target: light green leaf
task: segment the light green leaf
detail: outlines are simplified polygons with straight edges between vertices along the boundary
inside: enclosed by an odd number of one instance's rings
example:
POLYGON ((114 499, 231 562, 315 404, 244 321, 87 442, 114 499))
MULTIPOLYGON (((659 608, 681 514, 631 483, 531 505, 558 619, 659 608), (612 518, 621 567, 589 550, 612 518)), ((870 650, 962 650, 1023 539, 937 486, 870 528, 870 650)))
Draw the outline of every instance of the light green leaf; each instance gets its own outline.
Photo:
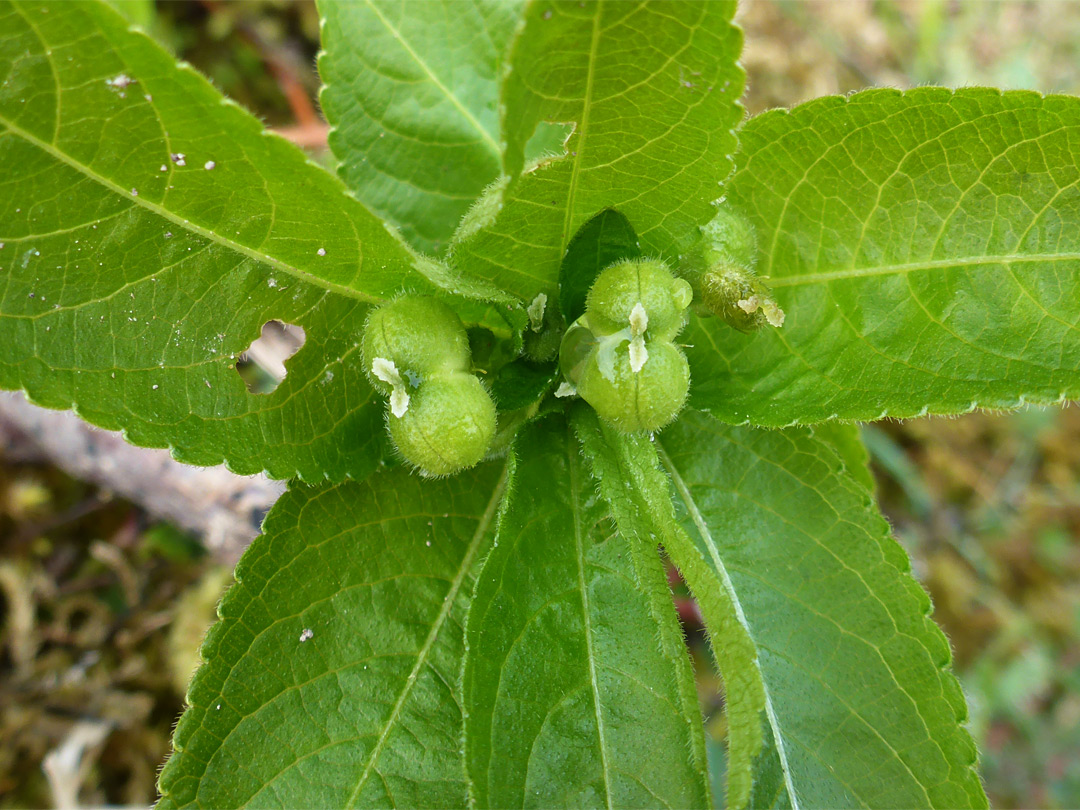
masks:
POLYGON ((261 537, 246 552, 201 652, 205 661, 189 688, 188 707, 175 732, 173 754, 160 777, 161 807, 464 807, 466 796, 461 750, 460 672, 464 620, 476 566, 489 542, 505 479, 499 466, 487 466, 440 481, 425 481, 400 469, 370 477, 366 481, 316 489, 294 485, 270 511, 261 537))
POLYGON ((685 685, 679 671, 670 633, 657 628, 658 587, 655 568, 642 577, 626 538, 606 527, 607 510, 594 492, 575 440, 563 417, 555 416, 531 425, 516 443, 519 454, 511 490, 501 512, 495 545, 482 568, 468 618, 464 688, 466 765, 476 807, 702 807, 708 804, 698 713, 687 716, 685 685))
POLYGON ((591 408, 579 407, 574 414, 574 423, 600 488, 620 531, 636 545, 646 545, 651 553, 659 541, 681 570, 700 607, 725 684, 725 703, 728 722, 727 807, 735 809, 746 806, 752 786, 752 764, 762 745, 762 724, 759 717, 765 706, 764 690, 753 644, 737 612, 730 584, 715 575, 687 534, 676 521, 670 482, 660 470, 655 448, 647 434, 623 434, 603 424, 591 408))
POLYGON ((778 426, 837 418, 867 420, 1061 401, 1080 396, 1080 213, 1080 99, 974 88, 957 91, 924 88, 904 93, 885 89, 817 100, 790 111, 769 112, 748 121, 741 131, 736 173, 726 188, 726 205, 747 218, 757 232, 757 271, 768 278, 787 317, 784 327, 743 336, 712 318, 698 320, 686 333, 694 381, 691 403, 726 421, 778 426))
POLYGON ((688 413, 658 439, 659 451, 685 512, 683 523, 718 576, 730 582, 739 612, 754 644, 766 692, 766 710, 785 793, 774 803, 794 807, 986 807, 986 800, 975 771, 976 747, 961 724, 967 712, 958 681, 947 669, 951 656, 945 637, 930 618, 930 599, 910 575, 907 557, 875 509, 869 491, 845 472, 840 456, 808 430, 769 431, 728 427, 704 415, 688 413))
POLYGON ((439 253, 471 205, 487 185, 500 176, 502 160, 498 115, 498 87, 505 50, 520 16, 520 4, 503 0, 430 0, 421 4, 398 0, 365 0, 358 2, 321 1, 323 48, 318 67, 325 85, 319 98, 331 126, 330 145, 340 162, 339 173, 361 201, 378 214, 399 227, 406 238, 423 251, 439 253))
POLYGON ((643 253, 674 259, 698 239, 698 227, 714 215, 710 202, 720 195, 719 183, 729 174, 735 141, 732 129, 739 121, 743 73, 737 66, 742 34, 730 24, 734 2, 552 2, 544 0, 529 4, 525 25, 515 40, 503 93, 508 182, 497 201, 482 201, 489 218, 483 228, 473 221, 463 242, 452 247, 452 254, 462 271, 488 279, 527 300, 542 291, 555 301, 559 267, 569 242, 581 225, 605 208, 617 208, 638 232, 643 253), (548 160, 522 173, 528 141, 541 121, 575 123, 565 156, 548 160))
POLYGON ((134 444, 170 447, 178 459, 203 466, 225 461, 237 472, 336 479, 368 474, 380 456, 382 409, 360 371, 357 345, 367 306, 404 288, 432 292, 438 268, 420 263, 330 175, 233 104, 102 3, 1 3, 0 8, 0 245, 0 388, 24 388, 32 400, 48 407, 73 408, 94 424, 123 431, 134 444), (288 377, 272 395, 250 395, 232 365, 271 318, 297 324, 306 331, 306 346, 287 364, 288 377))
POLYGON ((125 17, 129 22, 145 30, 149 30, 153 25, 155 18, 155 12, 153 0, 106 0, 109 4, 125 17))
POLYGON ((869 465, 870 459, 869 451, 863 441, 858 424, 832 421, 814 425, 812 433, 815 437, 828 443, 844 463, 845 471, 872 493, 876 493, 876 483, 869 465))

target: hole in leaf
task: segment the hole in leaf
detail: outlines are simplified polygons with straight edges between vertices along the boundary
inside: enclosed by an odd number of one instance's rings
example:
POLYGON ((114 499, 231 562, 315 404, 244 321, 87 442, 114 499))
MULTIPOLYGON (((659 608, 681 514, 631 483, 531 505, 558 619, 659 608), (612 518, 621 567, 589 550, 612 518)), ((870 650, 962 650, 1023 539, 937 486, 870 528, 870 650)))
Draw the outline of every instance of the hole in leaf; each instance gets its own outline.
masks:
POLYGON ((268 394, 273 392, 285 378, 287 373, 285 361, 297 353, 305 343, 306 337, 303 328, 277 320, 271 320, 262 325, 261 334, 239 358, 235 367, 251 393, 258 394, 268 394))

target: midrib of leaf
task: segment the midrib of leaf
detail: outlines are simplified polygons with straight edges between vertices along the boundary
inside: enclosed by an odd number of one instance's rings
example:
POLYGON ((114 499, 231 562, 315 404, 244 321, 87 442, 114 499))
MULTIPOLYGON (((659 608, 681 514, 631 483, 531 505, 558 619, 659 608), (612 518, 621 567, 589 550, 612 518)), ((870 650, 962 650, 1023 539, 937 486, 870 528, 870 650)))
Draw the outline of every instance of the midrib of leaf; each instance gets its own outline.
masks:
POLYGON ((601 708, 601 699, 596 674, 596 669, 587 585, 584 575, 585 563, 585 555, 583 543, 583 532, 578 495, 581 491, 579 484, 579 457, 573 452, 574 438, 571 434, 566 446, 571 450, 568 454, 569 464, 571 496, 578 567, 578 581, 582 604, 586 646, 588 656, 590 681, 597 724, 598 741, 603 771, 607 809, 613 810, 610 771, 607 753, 605 730, 601 708))
MULTIPOLYGON (((658 455, 672 479, 675 488, 686 507, 690 516, 706 544, 723 586, 733 606, 738 620, 748 635, 753 638, 740 601, 716 547, 710 532, 692 495, 661 442, 657 440, 655 444, 658 455)), ((792 780, 791 771, 782 734, 769 692, 768 685, 762 677, 761 682, 764 698, 765 710, 773 736, 792 810, 801 810, 792 780)))
POLYGON ((501 164, 502 150, 490 134, 461 102, 458 98, 439 78, 426 62, 411 46, 406 39, 400 32, 381 12, 372 0, 365 0, 366 4, 414 62, 420 67, 433 83, 447 98, 461 114, 476 130, 480 134, 481 138, 501 164))
POLYGON ((374 769, 383 748, 406 700, 452 608, 459 590, 471 567, 477 551, 497 509, 506 486, 508 469, 504 463, 502 473, 480 520, 441 608, 419 652, 414 666, 410 672, 361 774, 353 791, 345 805, 348 810, 352 810, 374 769))
POLYGON ((1061 253, 1059 254, 1038 254, 1024 255, 1016 254, 933 260, 908 263, 856 268, 774 278, 768 278, 769 286, 773 288, 799 286, 841 280, 847 280, 892 275, 902 275, 925 270, 967 267, 989 264, 1000 264, 1053 263, 1061 261, 1080 261, 1080 253, 1061 253))
POLYGON ((590 118, 592 96, 594 87, 595 69, 601 31, 599 23, 602 14, 603 0, 598 0, 594 16, 588 61, 588 69, 579 136, 575 144, 562 232, 560 238, 560 255, 564 255, 572 235, 570 231, 573 219, 576 193, 580 166, 585 150, 590 118))
POLYGON ((287 264, 272 256, 229 239, 209 229, 173 213, 163 206, 140 196, 133 196, 129 191, 76 160, 52 144, 43 141, 0 115, 0 123, 10 132, 49 154, 53 157, 132 203, 145 209, 183 229, 198 235, 214 243, 272 267, 303 282, 343 296, 369 303, 382 303, 384 299, 318 277, 287 264))

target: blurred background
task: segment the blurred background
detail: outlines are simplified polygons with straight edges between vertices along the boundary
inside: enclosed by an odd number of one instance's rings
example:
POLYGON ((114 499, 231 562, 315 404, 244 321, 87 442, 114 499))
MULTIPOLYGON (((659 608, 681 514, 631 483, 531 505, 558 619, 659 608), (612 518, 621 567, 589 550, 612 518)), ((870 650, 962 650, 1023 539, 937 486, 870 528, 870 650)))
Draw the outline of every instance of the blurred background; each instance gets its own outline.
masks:
MULTIPOLYGON (((6 401, 0 416, 0 807, 147 806, 155 797, 154 784, 204 632, 244 537, 244 529, 191 531, 180 513, 171 523, 137 486, 122 499, 111 477, 79 472, 117 454, 96 440, 41 441, 41 424, 6 401), (99 458, 80 467, 74 450, 99 458)), ((971 727, 982 752, 982 775, 995 807, 1080 808, 1080 408, 1072 407, 882 423, 864 427, 884 510, 936 605, 935 616, 952 641, 957 670, 971 703, 971 727)), ((980 85, 1080 94, 1080 2, 804 0, 749 0, 741 8, 748 86, 745 103, 751 113, 869 86, 980 85)), ((211 78, 215 85, 330 166, 317 100, 318 19, 313 3, 254 0, 248 2, 119 0, 122 11, 211 78)), ((708 661, 695 610, 676 581, 677 598, 694 649, 712 749, 723 755, 722 691, 708 661)), ((274 363, 259 359, 258 346, 242 370, 252 387, 273 386, 274 363)), ((246 533, 252 534, 276 489, 254 498, 246 533)), ((271 333, 264 351, 286 355, 297 336, 271 333)))

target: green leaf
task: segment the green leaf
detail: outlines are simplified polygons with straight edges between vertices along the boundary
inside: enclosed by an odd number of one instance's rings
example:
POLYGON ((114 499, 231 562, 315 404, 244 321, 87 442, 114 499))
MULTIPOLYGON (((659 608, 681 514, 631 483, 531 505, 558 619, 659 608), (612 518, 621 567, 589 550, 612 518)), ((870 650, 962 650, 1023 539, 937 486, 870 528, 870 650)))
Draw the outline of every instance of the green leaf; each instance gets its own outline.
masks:
POLYGON ((501 511, 496 542, 481 571, 468 619, 464 688, 466 761, 473 799, 478 808, 527 806, 702 807, 709 804, 698 711, 688 714, 683 674, 685 649, 673 650, 670 629, 658 632, 657 599, 667 589, 658 566, 639 568, 626 538, 607 529, 605 505, 594 495, 569 426, 557 415, 529 426, 517 442, 518 459, 511 489, 501 511))
POLYGON ((828 443, 844 463, 845 471, 871 493, 876 493, 876 483, 869 465, 870 459, 869 451, 863 441, 858 424, 832 421, 815 425, 812 432, 815 437, 828 443))
POLYGON ((840 456, 808 430, 767 431, 726 426, 704 415, 688 413, 659 439, 660 454, 685 511, 683 522, 717 576, 729 582, 744 624, 754 644, 766 694, 766 710, 784 793, 771 804, 799 807, 986 807, 986 800, 975 771, 976 748, 964 727, 966 707, 958 682, 947 668, 951 658, 947 640, 930 618, 930 599, 910 575, 908 559, 873 506, 869 490, 846 473, 840 456))
POLYGON ((600 272, 609 265, 624 259, 636 259, 641 257, 636 234, 626 217, 612 209, 606 209, 583 225, 570 241, 560 267, 559 280, 559 302, 561 311, 566 322, 570 324, 585 313, 587 294, 600 272))
POLYGON ((502 160, 498 115, 498 85, 506 46, 520 18, 520 4, 497 0, 429 0, 421 5, 395 0, 365 0, 361 2, 320 1, 324 53, 320 56, 319 70, 325 85, 319 98, 331 126, 330 145, 340 162, 339 173, 363 203, 402 230, 403 235, 420 249, 438 254, 472 203, 501 172, 502 160))
POLYGON ((33 401, 52 408, 73 408, 95 425, 124 430, 129 441, 146 446, 169 446, 179 460, 206 466, 225 461, 238 472, 322 480, 366 475, 380 458, 382 409, 360 371, 358 345, 367 305, 401 290, 435 291, 436 266, 420 263, 332 177, 215 90, 103 4, 1 3, 0 8, 0 238, 0 388, 25 389, 33 401), (306 332, 306 346, 287 364, 288 376, 270 395, 251 395, 232 366, 270 318, 297 324, 306 332))
POLYGON ((477 216, 451 254, 463 271, 488 279, 528 301, 541 291, 554 300, 560 265, 571 238, 584 223, 606 208, 617 208, 638 232, 643 253, 673 259, 698 240, 698 227, 714 215, 710 202, 720 195, 719 183, 729 174, 735 141, 732 131, 743 113, 737 103, 744 77, 737 65, 742 34, 730 24, 735 2, 553 2, 542 0, 529 4, 524 25, 511 49, 510 69, 503 87, 507 180, 499 201, 482 201, 487 219, 477 216), (544 161, 522 173, 528 142, 539 122, 574 122, 565 156, 544 161))
POLYGON ((459 677, 463 645, 463 624, 477 563, 488 543, 506 478, 497 466, 487 465, 451 478, 427 482, 400 469, 375 475, 363 482, 316 488, 293 486, 268 514, 263 534, 246 552, 201 652, 205 661, 189 688, 188 707, 175 732, 173 754, 161 775, 162 807, 465 807, 466 790, 462 760, 459 677))
POLYGON ((702 611, 725 685, 725 703, 728 722, 727 807, 735 809, 746 806, 752 786, 752 763, 762 745, 762 725, 759 716, 765 706, 764 689, 756 660, 756 650, 736 610, 730 584, 716 577, 683 529, 676 522, 670 483, 660 470, 656 450, 647 434, 623 434, 605 425, 590 407, 579 406, 574 415, 574 423, 602 494, 610 506, 619 531, 638 545, 647 545, 651 553, 661 541, 670 557, 677 562, 702 611))
POLYGON ((877 90, 816 100, 791 111, 768 112, 748 121, 741 131, 736 173, 726 188, 726 204, 749 220, 757 234, 757 272, 767 278, 788 318, 783 327, 743 336, 715 319, 700 319, 685 333, 694 379, 691 403, 726 421, 776 426, 837 418, 867 420, 1063 401, 1080 395, 1080 228, 1080 99, 975 88, 956 91, 924 88, 907 92, 877 90))

